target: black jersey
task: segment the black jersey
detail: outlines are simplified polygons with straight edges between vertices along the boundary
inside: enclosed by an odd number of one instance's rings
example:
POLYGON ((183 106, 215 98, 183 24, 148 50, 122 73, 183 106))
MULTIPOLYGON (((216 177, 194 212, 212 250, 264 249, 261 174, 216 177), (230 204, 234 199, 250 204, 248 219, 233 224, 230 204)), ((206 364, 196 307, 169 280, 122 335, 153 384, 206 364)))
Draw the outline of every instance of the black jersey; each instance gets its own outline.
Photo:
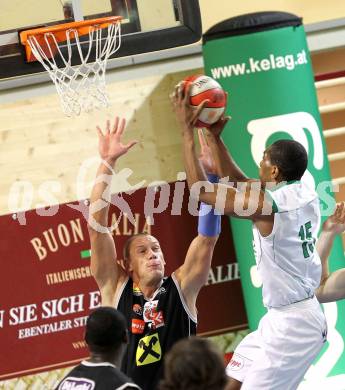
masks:
POLYGON ((77 366, 57 385, 56 390, 74 390, 78 389, 89 390, 130 390, 141 389, 136 384, 116 367, 109 363, 92 363, 84 360, 80 365, 77 366))
POLYGON ((183 338, 196 334, 196 320, 189 311, 184 300, 178 283, 173 275, 164 279, 161 286, 150 300, 145 299, 139 288, 134 285, 132 279, 128 279, 124 285, 118 301, 117 309, 123 313, 127 319, 129 334, 129 342, 127 350, 124 356, 121 369, 137 383, 144 390, 152 390, 156 389, 157 385, 163 374, 162 358, 175 342, 183 338))

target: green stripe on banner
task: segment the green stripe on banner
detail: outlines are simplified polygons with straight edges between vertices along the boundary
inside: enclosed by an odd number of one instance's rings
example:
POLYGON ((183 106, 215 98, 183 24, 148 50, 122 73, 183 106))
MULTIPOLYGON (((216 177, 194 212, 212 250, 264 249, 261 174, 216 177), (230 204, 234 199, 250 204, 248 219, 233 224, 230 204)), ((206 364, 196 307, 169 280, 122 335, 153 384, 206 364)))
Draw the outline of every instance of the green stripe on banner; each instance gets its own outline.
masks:
POLYGON ((82 258, 90 258, 91 256, 91 249, 87 250, 84 250, 80 252, 81 259, 82 258))

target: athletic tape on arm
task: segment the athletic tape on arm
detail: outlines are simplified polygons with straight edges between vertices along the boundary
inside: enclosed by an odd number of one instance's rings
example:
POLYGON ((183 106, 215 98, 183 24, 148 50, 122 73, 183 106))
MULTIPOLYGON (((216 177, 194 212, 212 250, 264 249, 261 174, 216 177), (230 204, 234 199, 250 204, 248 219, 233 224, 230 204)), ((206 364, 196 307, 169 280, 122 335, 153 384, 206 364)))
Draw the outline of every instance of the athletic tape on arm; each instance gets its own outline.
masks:
MULTIPOLYGON (((210 208, 210 206, 202 202, 200 204, 198 223, 198 233, 204 235, 202 236, 207 236, 211 237, 220 235, 221 230, 221 215, 215 215, 213 207, 206 215, 202 215, 210 208)), ((219 179, 217 175, 211 174, 207 174, 208 181, 212 183, 218 183, 219 179)))

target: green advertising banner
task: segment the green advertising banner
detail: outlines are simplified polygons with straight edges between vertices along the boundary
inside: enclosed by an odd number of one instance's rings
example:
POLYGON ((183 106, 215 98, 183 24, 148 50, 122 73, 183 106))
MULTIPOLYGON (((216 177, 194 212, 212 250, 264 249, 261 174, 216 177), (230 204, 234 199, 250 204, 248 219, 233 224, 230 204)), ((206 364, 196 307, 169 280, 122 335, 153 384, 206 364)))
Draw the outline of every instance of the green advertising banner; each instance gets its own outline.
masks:
MULTIPOLYGON (((227 112, 232 118, 223 133, 223 139, 236 162, 248 177, 258 178, 259 165, 266 147, 278 139, 294 139, 304 145, 309 155, 308 171, 303 179, 314 182, 320 196, 323 219, 333 211, 335 203, 332 193, 332 187, 329 167, 316 95, 310 56, 308 51, 304 29, 299 18, 286 14, 293 17, 293 23, 267 27, 252 28, 255 15, 250 18, 250 27, 241 32, 236 31, 239 25, 244 24, 244 16, 228 20, 210 30, 204 36, 203 51, 205 66, 205 73, 219 82, 229 95, 227 112)), ((327 380, 327 386, 314 388, 345 389, 345 355, 344 351, 345 329, 345 301, 323 305, 329 328, 328 341, 319 358, 307 373, 305 385, 315 381, 320 385, 322 380, 327 380)), ((255 330, 265 310, 262 304, 261 281, 257 273, 252 245, 252 226, 250 221, 231 218, 231 223, 250 329, 255 330)), ((330 260, 331 271, 345 266, 344 254, 340 237, 335 243, 330 260)))

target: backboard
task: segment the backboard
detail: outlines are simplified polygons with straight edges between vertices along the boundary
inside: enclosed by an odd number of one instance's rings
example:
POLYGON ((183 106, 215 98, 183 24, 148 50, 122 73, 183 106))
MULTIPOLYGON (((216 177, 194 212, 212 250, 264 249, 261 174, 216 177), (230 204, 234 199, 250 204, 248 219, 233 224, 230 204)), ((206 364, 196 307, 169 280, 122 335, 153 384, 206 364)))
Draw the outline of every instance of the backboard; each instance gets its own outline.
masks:
POLYGON ((116 15, 123 18, 121 23, 122 37, 121 49, 113 56, 117 58, 177 47, 197 42, 201 37, 201 21, 198 0, 61 0, 28 0, 24 2, 17 0, 1 0, 2 10, 0 16, 0 82, 34 74, 44 72, 42 65, 38 62, 28 63, 25 58, 24 49, 19 40, 20 31, 57 24, 116 15))

